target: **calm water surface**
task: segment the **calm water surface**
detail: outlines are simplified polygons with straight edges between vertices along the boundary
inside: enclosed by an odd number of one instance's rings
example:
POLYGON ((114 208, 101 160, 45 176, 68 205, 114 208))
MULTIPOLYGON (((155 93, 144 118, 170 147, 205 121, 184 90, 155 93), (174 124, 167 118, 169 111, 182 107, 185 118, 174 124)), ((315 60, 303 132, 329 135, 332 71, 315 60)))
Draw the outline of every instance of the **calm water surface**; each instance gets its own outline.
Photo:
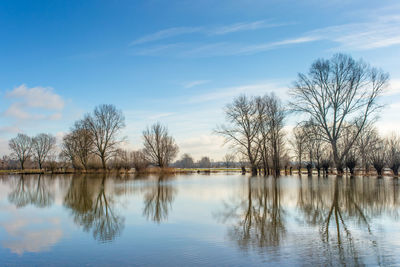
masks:
POLYGON ((400 196, 398 179, 355 178, 282 177, 278 179, 246 176, 234 174, 213 174, 207 175, 150 176, 146 177, 123 176, 119 177, 98 175, 76 176, 61 175, 57 176, 0 176, 0 266, 94 266, 141 265, 190 266, 201 265, 224 266, 277 265, 283 266, 296 265, 351 265, 400 265, 400 196))

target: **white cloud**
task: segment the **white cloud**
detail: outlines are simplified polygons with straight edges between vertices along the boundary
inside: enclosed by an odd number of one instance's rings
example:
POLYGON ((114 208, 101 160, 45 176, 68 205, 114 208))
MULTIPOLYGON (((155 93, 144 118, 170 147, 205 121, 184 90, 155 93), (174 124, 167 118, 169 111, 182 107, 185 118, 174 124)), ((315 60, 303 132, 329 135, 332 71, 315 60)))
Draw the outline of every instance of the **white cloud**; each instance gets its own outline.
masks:
POLYGON ((49 87, 37 87, 29 88, 25 85, 21 85, 6 93, 6 98, 12 101, 9 107, 4 111, 4 115, 10 117, 20 120, 38 120, 43 119, 56 120, 60 119, 62 115, 61 112, 64 107, 64 102, 61 96, 53 92, 53 89, 49 87))
POLYGON ((171 116, 175 114, 174 112, 168 112, 164 113, 160 113, 151 115, 147 118, 150 120, 156 120, 167 117, 171 116))
POLYGON ((260 21, 246 22, 241 22, 223 26, 217 27, 174 27, 161 30, 151 34, 146 35, 137 39, 133 41, 130 45, 138 45, 161 40, 182 35, 197 33, 205 34, 210 35, 221 35, 243 31, 255 30, 265 28, 269 28, 282 26, 287 24, 268 23, 264 20, 258 20, 260 21))
POLYGON ((384 95, 387 96, 397 95, 400 94, 400 79, 392 79, 391 81, 390 79, 390 84, 386 90, 384 91, 384 95))
POLYGON ((239 95, 243 93, 249 95, 253 95, 269 93, 273 92, 279 96, 284 96, 288 89, 281 84, 272 82, 263 82, 259 83, 251 84, 246 85, 231 87, 216 89, 212 92, 198 95, 196 95, 188 99, 188 102, 193 103, 197 103, 228 99, 229 101, 235 96, 239 95))
POLYGON ((241 22, 225 26, 218 27, 213 29, 208 32, 211 34, 220 35, 237 32, 241 31, 245 31, 261 29, 266 28, 277 27, 286 25, 288 24, 280 24, 268 23, 264 20, 259 20, 261 21, 247 22, 241 22))
POLYGON ((188 89, 193 87, 209 83, 211 81, 209 80, 194 80, 196 81, 191 81, 185 82, 182 84, 184 88, 188 89))
POLYGON ((10 249, 14 253, 21 255, 26 252, 37 252, 49 250, 50 247, 58 242, 63 235, 63 233, 60 227, 60 220, 56 218, 15 218, 14 220, 1 224, 11 238, 5 239, 2 242, 3 247, 10 249), (33 226, 48 224, 47 229, 29 229, 33 226))
POLYGON ((400 15, 380 14, 361 23, 352 23, 328 27, 319 29, 306 33, 306 36, 322 40, 329 40, 340 44, 340 49, 366 50, 370 49, 381 48, 400 44, 400 15))
MULTIPOLYGON (((183 43, 178 43, 148 47, 134 52, 135 55, 174 55, 186 57, 205 57, 220 56, 243 55, 250 55, 287 46, 318 41, 330 41, 337 45, 333 48, 336 50, 364 50, 382 48, 400 44, 400 17, 399 12, 400 6, 393 6, 393 8, 380 9, 373 13, 369 12, 366 14, 361 12, 351 17, 355 22, 319 28, 310 31, 299 33, 295 36, 285 38, 280 40, 252 43, 242 43, 229 41, 209 42, 201 42, 195 43, 191 42, 183 43)), ((213 28, 200 27, 195 30, 190 31, 185 28, 173 28, 153 34, 158 37, 147 38, 150 40, 156 39, 157 40, 164 39, 164 36, 170 37, 188 33, 205 33, 209 36, 215 35, 220 35, 242 31, 254 30, 263 28, 283 26, 288 24, 269 24, 262 20, 259 21, 235 23, 235 24, 213 28)))
POLYGON ((208 156, 212 159, 217 160, 215 161, 221 160, 223 155, 228 151, 228 145, 224 146, 224 138, 220 136, 216 135, 209 134, 207 135, 200 135, 180 140, 178 143, 180 150, 180 154, 189 153, 195 160, 199 160, 203 156, 208 156))
POLYGON ((198 32, 202 30, 202 28, 200 27, 172 27, 174 28, 170 28, 159 31, 152 34, 147 35, 137 39, 132 42, 131 45, 135 45, 142 44, 159 40, 177 36, 185 34, 188 34, 198 32))

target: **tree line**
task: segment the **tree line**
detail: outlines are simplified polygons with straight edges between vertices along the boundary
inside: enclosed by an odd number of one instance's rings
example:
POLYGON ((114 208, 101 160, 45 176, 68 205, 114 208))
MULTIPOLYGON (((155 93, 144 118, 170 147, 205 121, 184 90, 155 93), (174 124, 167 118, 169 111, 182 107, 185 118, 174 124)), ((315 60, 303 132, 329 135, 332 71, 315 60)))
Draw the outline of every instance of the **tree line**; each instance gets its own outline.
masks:
MULTIPOLYGON (((120 148, 124 145, 125 138, 121 136, 121 132, 125 125, 125 119, 123 113, 113 105, 104 105, 96 106, 93 112, 85 115, 83 119, 76 121, 69 132, 64 136, 60 148, 59 159, 60 167, 66 168, 71 167, 77 170, 102 169, 129 169, 134 168, 139 171, 144 169, 151 165, 163 168, 168 166, 178 153, 179 149, 174 139, 170 135, 167 128, 159 123, 155 123, 143 131, 143 149, 136 151, 128 151, 120 148)), ((9 147, 12 152, 11 156, 19 161, 21 170, 24 169, 26 161, 33 157, 37 163, 37 168, 42 169, 44 161, 50 164, 56 157, 56 138, 49 134, 40 134, 32 138, 24 134, 19 134, 9 141, 9 147)))
POLYGON ((260 173, 279 175, 282 168, 286 168, 290 157, 292 165, 298 165, 299 173, 305 162, 309 174, 315 167, 319 175, 322 169, 326 174, 330 168, 334 168, 337 174, 342 175, 346 168, 352 175, 357 167, 367 173, 372 166, 378 175, 382 175, 384 168, 389 167, 397 177, 400 164, 400 139, 395 135, 384 139, 380 137, 374 125, 382 108, 378 101, 389 81, 389 75, 381 70, 373 67, 361 60, 355 60, 350 56, 342 54, 337 54, 329 59, 319 59, 314 62, 307 73, 300 73, 289 91, 291 98, 288 106, 284 106, 279 98, 273 94, 268 94, 264 96, 248 97, 242 94, 225 107, 226 123, 217 127, 216 132, 225 137, 226 142, 230 144, 249 164, 253 175, 260 173), (298 125, 293 129, 292 138, 288 138, 284 130, 284 124, 289 114, 296 116, 298 125))
MULTIPOLYGON (((334 170, 341 176, 347 169, 352 175, 357 168, 367 174, 373 167, 380 176, 386 168, 390 168, 397 177, 400 164, 400 138, 395 135, 385 138, 379 136, 375 123, 382 108, 378 101, 389 81, 389 75, 381 70, 373 67, 361 60, 355 60, 350 55, 337 54, 329 59, 316 59, 307 73, 300 73, 289 90, 290 100, 286 103, 273 93, 257 96, 240 95, 225 107, 225 123, 217 126, 214 132, 223 136, 234 153, 225 155, 223 160, 227 167, 236 165, 232 162, 239 162, 244 172, 248 166, 253 175, 259 174, 279 176, 282 169, 297 167, 300 173, 302 167, 306 167, 310 175, 315 168, 319 174, 334 170), (297 124, 290 134, 284 129, 289 116, 295 117, 297 124)), ((129 151, 122 149, 125 139, 120 133, 125 126, 125 119, 121 111, 112 105, 101 105, 76 122, 62 140, 60 158, 75 169, 127 169, 134 168, 139 172, 151 165, 163 168, 171 166, 179 151, 178 146, 166 127, 158 122, 148 127, 142 132, 143 148, 136 151, 129 151)), ((41 134, 32 138, 19 133, 18 136, 10 140, 9 145, 13 158, 18 160, 23 170, 25 161, 33 156, 39 169, 43 168, 43 163, 54 157, 55 138, 48 134, 41 134)), ((211 166, 211 160, 206 157, 195 163, 188 154, 184 154, 181 159, 175 162, 174 166, 183 168, 211 166)))

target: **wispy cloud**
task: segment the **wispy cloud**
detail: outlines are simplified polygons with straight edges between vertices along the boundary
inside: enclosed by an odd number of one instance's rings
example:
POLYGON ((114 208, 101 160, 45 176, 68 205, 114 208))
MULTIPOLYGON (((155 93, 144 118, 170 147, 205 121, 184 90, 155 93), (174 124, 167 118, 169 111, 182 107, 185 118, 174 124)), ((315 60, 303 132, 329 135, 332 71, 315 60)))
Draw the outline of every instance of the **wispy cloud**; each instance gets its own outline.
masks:
POLYGON ((248 22, 242 22, 236 23, 229 25, 218 27, 209 30, 209 34, 220 35, 232 33, 236 32, 254 30, 266 28, 270 28, 282 26, 287 25, 287 23, 268 23, 267 21, 263 20, 258 20, 260 21, 248 22))
POLYGON ((174 28, 170 28, 159 31, 139 38, 130 43, 132 44, 130 45, 136 45, 155 41, 169 38, 185 34, 188 34, 198 32, 203 30, 203 28, 201 27, 172 27, 174 28))
MULTIPOLYGON (((400 44, 400 6, 395 6, 392 8, 379 9, 373 15, 362 13, 357 14, 352 17, 353 22, 325 27, 303 32, 299 32, 294 36, 289 36, 280 40, 272 40, 264 42, 249 42, 226 41, 204 40, 196 43, 192 42, 183 42, 136 49, 133 54, 138 55, 171 55, 181 57, 207 57, 241 55, 250 55, 298 44, 322 41, 331 41, 333 50, 364 50, 382 48, 388 47, 400 44)), ((217 36, 242 31, 254 30, 263 28, 283 26, 288 24, 274 24, 262 20, 250 22, 242 22, 229 25, 211 28, 202 27, 194 28, 174 28, 156 33, 155 36, 171 36, 171 32, 175 35, 194 32, 217 36)))
POLYGON ((250 95, 264 94, 273 92, 280 96, 285 96, 288 88, 284 86, 280 83, 276 82, 271 82, 263 82, 244 85, 238 86, 230 87, 215 89, 212 92, 201 94, 196 95, 188 99, 189 103, 199 103, 215 101, 224 100, 231 100, 233 97, 243 93, 250 95))
POLYGON ((185 82, 182 84, 184 88, 188 89, 193 87, 209 83, 211 81, 209 80, 194 80, 196 81, 191 81, 185 82))
POLYGON ((179 36, 188 34, 199 33, 205 35, 221 35, 244 31, 256 30, 259 29, 277 27, 282 26, 288 24, 269 23, 263 19, 258 21, 248 22, 241 22, 228 25, 221 26, 215 27, 174 27, 161 30, 141 37, 131 42, 130 46, 134 45, 138 45, 161 40, 179 36))
POLYGON ((400 44, 400 15, 382 14, 372 18, 367 21, 359 23, 352 23, 328 27, 314 30, 305 34, 305 36, 321 40, 329 40, 339 44, 340 49, 364 50, 387 47, 400 44))

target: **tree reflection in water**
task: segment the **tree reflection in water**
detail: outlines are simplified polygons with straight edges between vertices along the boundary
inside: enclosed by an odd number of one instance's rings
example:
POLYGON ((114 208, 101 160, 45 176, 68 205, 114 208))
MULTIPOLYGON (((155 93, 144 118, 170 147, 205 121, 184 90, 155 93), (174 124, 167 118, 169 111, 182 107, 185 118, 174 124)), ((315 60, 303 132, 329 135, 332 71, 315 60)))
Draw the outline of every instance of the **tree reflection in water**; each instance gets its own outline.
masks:
POLYGON ((168 214, 177 191, 168 181, 170 177, 163 175, 158 177, 157 176, 156 181, 148 183, 145 188, 144 201, 144 205, 143 214, 147 219, 157 223, 168 220, 168 214))
POLYGON ((233 220, 233 226, 228 230, 228 234, 231 239, 236 241, 239 246, 245 250, 252 248, 261 250, 266 247, 278 247, 286 233, 286 229, 284 219, 284 211, 281 204, 281 192, 278 180, 272 177, 268 178, 253 177, 248 179, 247 192, 237 204, 236 198, 232 199, 229 203, 225 202, 223 211, 216 215, 225 223, 233 220))
POLYGON ((38 177, 34 176, 27 176, 21 175, 18 180, 13 187, 15 188, 12 191, 8 196, 9 203, 15 204, 17 208, 21 208, 31 204, 36 207, 43 208, 48 207, 52 205, 54 201, 54 195, 51 191, 48 185, 51 177, 46 178, 40 175, 38 177))
POLYGON ((93 178, 95 177, 89 179, 87 176, 79 177, 72 177, 71 184, 64 200, 64 205, 71 210, 75 223, 83 227, 84 230, 88 232, 92 231, 94 239, 103 242, 111 241, 121 234, 124 227, 124 218, 115 212, 114 202, 112 192, 107 191, 106 177, 104 174, 101 179, 93 178))
POLYGON ((364 228, 368 236, 367 241, 362 243, 374 250, 374 254, 377 255, 377 263, 384 264, 380 255, 376 237, 373 233, 371 227, 371 220, 384 214, 388 214, 392 217, 398 218, 397 212, 399 203, 398 193, 398 185, 397 181, 393 181, 393 192, 389 191, 383 180, 359 178, 335 178, 332 180, 325 180, 321 178, 309 178, 300 180, 301 184, 299 188, 298 201, 298 207, 302 216, 303 221, 311 226, 315 226, 319 228, 320 237, 326 253, 325 256, 328 262, 333 262, 336 257, 343 266, 351 262, 351 265, 361 265, 360 256, 357 248, 355 244, 357 239, 352 232, 352 228, 351 224, 357 224, 359 228, 364 228))

